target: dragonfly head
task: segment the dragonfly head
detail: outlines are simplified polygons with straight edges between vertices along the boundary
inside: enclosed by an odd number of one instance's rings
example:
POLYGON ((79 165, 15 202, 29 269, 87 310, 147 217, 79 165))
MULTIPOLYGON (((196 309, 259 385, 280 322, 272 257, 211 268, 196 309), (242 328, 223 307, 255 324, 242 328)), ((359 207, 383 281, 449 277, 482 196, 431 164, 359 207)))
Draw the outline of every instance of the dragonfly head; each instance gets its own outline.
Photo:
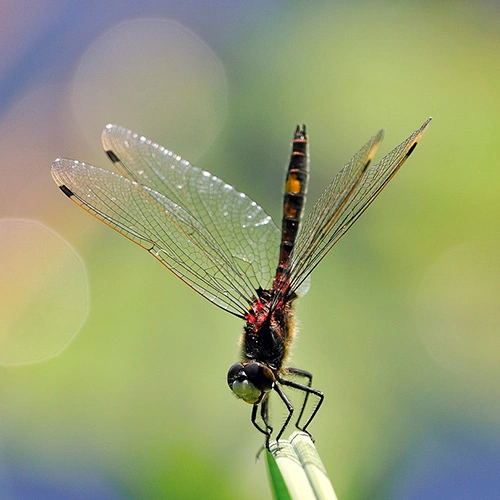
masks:
POLYGON ((276 379, 274 373, 270 368, 263 364, 255 361, 244 363, 236 363, 231 366, 228 372, 227 379, 229 387, 237 397, 242 399, 246 402, 252 404, 259 404, 262 400, 265 394, 273 389, 276 379))

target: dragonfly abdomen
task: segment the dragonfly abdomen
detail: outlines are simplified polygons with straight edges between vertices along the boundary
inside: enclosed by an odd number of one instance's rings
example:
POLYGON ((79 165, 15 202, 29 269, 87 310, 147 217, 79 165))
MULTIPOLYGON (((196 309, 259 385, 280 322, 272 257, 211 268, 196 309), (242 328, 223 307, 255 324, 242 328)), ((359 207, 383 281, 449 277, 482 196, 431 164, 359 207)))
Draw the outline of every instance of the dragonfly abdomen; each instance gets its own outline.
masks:
POLYGON ((283 209, 282 228, 282 235, 277 273, 279 277, 286 268, 289 256, 294 247, 297 234, 299 229, 302 212, 305 202, 307 190, 309 171, 308 138, 307 140, 305 125, 301 128, 297 125, 292 145, 292 152, 286 178, 283 209))

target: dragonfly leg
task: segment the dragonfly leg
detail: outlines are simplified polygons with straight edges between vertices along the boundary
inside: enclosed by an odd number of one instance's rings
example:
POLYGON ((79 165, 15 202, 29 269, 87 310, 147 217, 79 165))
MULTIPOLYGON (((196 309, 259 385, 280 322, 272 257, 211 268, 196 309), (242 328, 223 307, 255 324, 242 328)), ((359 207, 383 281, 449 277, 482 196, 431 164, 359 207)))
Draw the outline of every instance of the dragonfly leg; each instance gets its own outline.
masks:
POLYGON ((289 368, 287 373, 305 377, 308 381, 307 385, 284 379, 277 379, 281 384, 300 390, 306 393, 302 407, 296 425, 297 428, 307 433, 312 437, 307 430, 308 427, 316 415, 324 400, 324 394, 320 391, 311 387, 312 379, 312 374, 306 371, 294 368, 289 368), (299 423, 303 415, 309 394, 311 394, 317 397, 318 401, 311 414, 304 425, 300 427, 299 423))
POLYGON ((266 396, 263 401, 259 404, 254 404, 252 410, 251 421, 255 428, 259 431, 266 436, 266 448, 270 449, 269 448, 269 442, 273 429, 269 424, 268 411, 268 399, 266 396), (257 422, 257 417, 260 406, 260 416, 263 423, 265 427, 264 428, 257 422))
MULTIPOLYGON (((276 437, 276 441, 279 442, 279 440, 286 429, 293 415, 294 409, 293 405, 278 384, 275 384, 274 389, 276 391, 287 408, 288 414, 285 421, 276 437)), ((283 382, 282 381, 278 379, 279 382, 283 382)))
MULTIPOLYGON (((286 373, 297 376, 306 378, 307 380, 306 387, 312 387, 312 381, 313 375, 309 372, 305 370, 297 368, 291 367, 286 367, 286 373)), ((304 400, 298 417, 296 423, 296 427, 301 430, 302 430, 299 424, 303 416, 308 400, 310 392, 306 391, 304 400)))

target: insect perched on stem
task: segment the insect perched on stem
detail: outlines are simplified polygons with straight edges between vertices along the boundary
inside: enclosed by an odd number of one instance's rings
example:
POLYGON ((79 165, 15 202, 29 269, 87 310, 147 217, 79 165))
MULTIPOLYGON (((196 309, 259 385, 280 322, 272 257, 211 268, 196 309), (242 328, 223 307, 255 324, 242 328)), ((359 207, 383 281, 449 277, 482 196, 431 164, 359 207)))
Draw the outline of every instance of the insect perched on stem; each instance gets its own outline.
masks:
POLYGON ((241 360, 230 367, 227 377, 229 386, 236 396, 253 405, 251 422, 266 438, 267 447, 273 432, 269 416, 269 396, 274 390, 287 408, 287 417, 275 437, 278 441, 292 419, 294 408, 285 390, 291 388, 303 391, 305 395, 295 426, 305 432, 325 398, 323 393, 312 387, 312 375, 307 371, 287 366, 287 359, 294 338, 293 301, 307 291, 309 275, 335 244, 361 215, 412 153, 430 123, 429 118, 423 125, 376 164, 371 163, 383 136, 383 130, 371 138, 340 171, 319 198, 306 218, 302 221, 309 174, 308 140, 305 126, 296 128, 292 145, 292 152, 286 177, 281 231, 265 211, 248 197, 212 174, 197 168, 173 153, 143 137, 116 125, 107 125, 102 134, 102 142, 107 155, 122 175, 69 159, 58 158, 52 165, 52 176, 64 194, 81 207, 149 252, 184 282, 214 304, 245 321, 241 342, 241 360), (317 398, 313 410, 302 424, 308 396, 317 398))

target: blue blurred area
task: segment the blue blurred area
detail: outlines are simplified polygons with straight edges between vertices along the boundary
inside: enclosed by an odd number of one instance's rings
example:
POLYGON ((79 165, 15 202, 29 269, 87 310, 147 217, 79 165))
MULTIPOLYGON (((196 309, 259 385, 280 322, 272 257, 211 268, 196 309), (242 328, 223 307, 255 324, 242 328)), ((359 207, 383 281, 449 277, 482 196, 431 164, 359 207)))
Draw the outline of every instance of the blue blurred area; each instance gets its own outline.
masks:
POLYGON ((105 500, 114 500, 128 498, 133 498, 117 487, 113 480, 106 476, 104 471, 94 469, 91 464, 79 463, 74 464, 62 462, 58 463, 47 463, 47 458, 43 461, 34 461, 32 457, 18 457, 14 456, 4 449, 2 459, 3 467, 0 467, 0 489, 4 500, 27 500, 31 499, 62 500, 76 500, 93 498, 105 500))
MULTIPOLYGON (((107 122, 118 122, 164 145, 242 190, 277 219, 285 169, 294 125, 306 122, 311 140, 311 181, 308 209, 338 170, 382 126, 387 132, 379 157, 403 140, 431 114, 435 119, 415 153, 377 201, 313 274, 311 291, 298 303, 299 332, 292 365, 314 371, 315 385, 326 393, 325 404, 311 428, 339 498, 496 498, 500 452, 499 248, 500 186, 497 151, 500 114, 498 5, 486 2, 380 3, 307 2, 74 2, 57 0, 32 3, 4 1, 0 23, 0 171, 0 218, 36 219, 60 234, 84 260, 91 293, 90 313, 78 336, 50 361, 0 368, 0 420, 6 446, 0 446, 0 498, 252 498, 269 496, 264 464, 253 461, 262 439, 250 424, 250 407, 235 400, 226 387, 226 369, 235 361, 241 324, 192 292, 153 259, 67 201, 49 177, 50 162, 62 155, 110 168, 100 146, 99 133, 107 122)), ((71 313, 61 300, 48 301, 41 323, 40 304, 62 287, 61 268, 47 264, 34 242, 26 252, 15 237, 0 248, 0 350, 5 348, 10 332, 20 325, 39 342, 71 313)), ((68 291, 68 302, 81 300, 68 291)))
POLYGON ((454 426, 443 428, 436 428, 416 441, 412 453, 403 459, 393 471, 397 478, 390 489, 381 494, 379 498, 407 499, 412 500, 424 498, 432 500, 445 498, 468 499, 496 499, 500 488, 500 479, 498 473, 500 466, 500 448, 498 440, 475 429, 454 426))

